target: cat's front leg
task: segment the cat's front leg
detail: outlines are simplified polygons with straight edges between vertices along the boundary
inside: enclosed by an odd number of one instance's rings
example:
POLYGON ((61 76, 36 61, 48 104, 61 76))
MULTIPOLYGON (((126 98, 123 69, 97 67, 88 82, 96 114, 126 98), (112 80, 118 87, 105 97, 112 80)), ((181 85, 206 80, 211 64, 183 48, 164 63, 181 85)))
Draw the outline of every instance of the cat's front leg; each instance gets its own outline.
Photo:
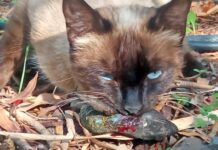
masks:
POLYGON ((15 69, 19 66, 22 55, 22 50, 27 41, 26 35, 28 28, 28 24, 26 21, 27 19, 25 11, 27 0, 22 0, 24 1, 18 1, 17 4, 14 9, 13 14, 9 20, 9 21, 4 32, 2 37, 0 40, 0 88, 1 88, 6 85, 13 73, 15 69))

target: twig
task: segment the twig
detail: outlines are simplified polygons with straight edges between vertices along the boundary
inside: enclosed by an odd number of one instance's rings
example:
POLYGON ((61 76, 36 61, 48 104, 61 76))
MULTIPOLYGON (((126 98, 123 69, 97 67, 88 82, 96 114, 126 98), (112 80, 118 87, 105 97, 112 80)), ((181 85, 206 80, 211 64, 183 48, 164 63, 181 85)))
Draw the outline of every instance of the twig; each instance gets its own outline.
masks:
MULTIPOLYGON (((33 114, 26 112, 24 113, 35 119, 36 120, 43 121, 52 120, 56 121, 60 118, 56 117, 38 117, 33 115, 33 114)), ((20 110, 19 108, 18 110, 20 110)))
MULTIPOLYGON (((48 135, 51 134, 42 124, 28 115, 23 112, 17 110, 15 111, 17 120, 24 122, 25 122, 29 125, 31 126, 39 132, 39 133, 48 135)), ((48 143, 51 147, 53 144, 49 142, 48 143)))
POLYGON ((210 143, 211 141, 211 139, 208 134, 207 134, 198 128, 195 128, 195 132, 199 134, 200 136, 201 134, 201 138, 206 142, 210 143))
POLYGON ((202 133, 197 132, 196 129, 195 130, 191 130, 190 132, 190 130, 180 131, 179 134, 184 136, 193 137, 193 136, 198 137, 205 141, 205 142, 210 143, 210 138, 205 134, 201 132, 202 133))
POLYGON ((107 133, 109 134, 95 135, 97 136, 86 137, 82 136, 78 136, 74 139, 81 140, 83 140, 92 138, 101 139, 113 139, 114 140, 127 141, 125 140, 129 141, 134 139, 129 137, 118 135, 111 135, 111 133, 107 133))
POLYGON ((18 133, 12 132, 0 131, 0 135, 9 136, 11 138, 17 138, 29 140, 39 140, 50 141, 65 140, 72 140, 73 138, 73 136, 69 135, 50 135, 40 134, 24 133, 18 133))
POLYGON ((185 111, 182 109, 178 107, 173 106, 168 104, 165 105, 172 108, 174 108, 172 109, 185 113, 183 114, 194 115, 190 113, 186 111, 185 111))
POLYGON ((75 125, 73 120, 71 116, 72 116, 71 111, 67 110, 66 112, 65 110, 66 124, 68 131, 68 135, 72 135, 73 136, 77 135, 77 134, 75 130, 75 125))
POLYGON ((91 139, 91 141, 97 145, 101 146, 102 147, 106 147, 104 148, 115 150, 119 150, 119 146, 117 146, 113 144, 99 141, 100 140, 95 139, 91 139))
POLYGON ((186 139, 187 139, 187 137, 183 137, 175 143, 172 147, 172 149, 173 149, 183 141, 186 139))
POLYGON ((51 134, 42 124, 31 117, 23 112, 20 111, 16 111, 16 116, 19 121, 25 122, 29 125, 36 129, 39 133, 44 134, 51 134))
POLYGON ((214 88, 209 90, 200 92, 200 94, 210 93, 218 91, 218 87, 214 87, 214 88))
POLYGON ((85 137, 83 136, 77 136, 73 137, 72 135, 50 135, 40 134, 24 133, 12 132, 0 131, 0 135, 8 136, 12 138, 17 138, 29 140, 40 140, 49 141, 66 140, 81 140, 98 139, 105 139, 122 140, 126 140, 128 141, 133 139, 123 136, 116 136, 114 137, 109 134, 94 136, 85 137))
POLYGON ((187 92, 173 91, 169 91, 171 92, 164 93, 159 96, 163 96, 176 94, 181 94, 195 96, 196 94, 195 93, 187 92))
POLYGON ((210 85, 201 84, 194 82, 188 81, 176 80, 175 83, 176 84, 172 87, 179 87, 192 88, 205 89, 210 90, 214 88, 214 86, 210 85))
MULTIPOLYGON (((66 124, 68 132, 67 135, 73 136, 73 138, 74 138, 76 134, 77 134, 75 130, 75 126, 74 122, 72 118, 72 114, 71 111, 67 110, 66 112, 65 110, 64 116, 66 120, 66 124)), ((69 141, 63 141, 61 145, 64 147, 69 147, 69 141)))

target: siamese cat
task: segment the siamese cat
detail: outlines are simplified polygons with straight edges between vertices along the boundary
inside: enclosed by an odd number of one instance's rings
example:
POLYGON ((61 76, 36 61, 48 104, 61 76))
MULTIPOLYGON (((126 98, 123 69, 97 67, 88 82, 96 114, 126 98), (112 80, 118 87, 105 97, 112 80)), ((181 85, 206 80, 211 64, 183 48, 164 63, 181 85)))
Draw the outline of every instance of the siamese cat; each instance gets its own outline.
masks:
POLYGON ((192 58, 183 45, 183 41, 185 33, 187 14, 190 8, 191 0, 173 0, 166 4, 157 8, 143 6, 143 0, 139 3, 134 4, 133 0, 131 4, 121 5, 112 5, 100 6, 92 0, 19 0, 16 5, 0 42, 0 87, 3 87, 8 81, 22 58, 22 49, 30 42, 34 47, 40 67, 51 82, 66 91, 80 91, 97 92, 102 93, 110 99, 110 103, 117 112, 125 112, 132 115, 139 115, 153 107, 156 97, 167 90, 168 86, 177 78, 183 67, 185 56, 192 58), (92 8, 87 2, 90 2, 96 9, 92 8))

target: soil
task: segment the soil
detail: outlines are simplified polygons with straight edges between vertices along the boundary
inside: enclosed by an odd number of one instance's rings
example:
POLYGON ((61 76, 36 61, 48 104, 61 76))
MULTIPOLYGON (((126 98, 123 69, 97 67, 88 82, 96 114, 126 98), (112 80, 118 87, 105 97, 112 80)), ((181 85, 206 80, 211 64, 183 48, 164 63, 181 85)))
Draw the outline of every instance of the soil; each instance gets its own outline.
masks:
POLYGON ((218 34, 218 13, 213 14, 208 16, 203 17, 199 17, 197 23, 197 30, 196 34, 204 35, 207 34, 209 35, 218 34))

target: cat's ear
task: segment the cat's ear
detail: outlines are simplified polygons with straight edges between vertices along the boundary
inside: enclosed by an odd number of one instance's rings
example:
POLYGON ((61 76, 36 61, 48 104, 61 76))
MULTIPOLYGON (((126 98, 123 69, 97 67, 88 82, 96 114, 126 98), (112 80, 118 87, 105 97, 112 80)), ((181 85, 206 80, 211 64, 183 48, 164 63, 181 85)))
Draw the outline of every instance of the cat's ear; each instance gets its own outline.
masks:
POLYGON ((100 16, 98 12, 97 12, 88 5, 85 1, 81 0, 63 0, 63 11, 66 22, 67 31, 69 42, 72 43, 76 37, 81 36, 87 33, 92 32, 104 32, 105 30, 109 30, 110 26, 109 22, 108 22, 100 16))
POLYGON ((185 34, 185 30, 186 26, 187 15, 189 11, 191 3, 191 0, 173 0, 165 5, 164 5, 157 9, 156 14, 152 17, 148 23, 148 28, 154 31, 157 30, 161 29, 166 30, 171 30, 176 33, 180 34, 180 35, 182 39, 180 40, 182 40, 185 34))

